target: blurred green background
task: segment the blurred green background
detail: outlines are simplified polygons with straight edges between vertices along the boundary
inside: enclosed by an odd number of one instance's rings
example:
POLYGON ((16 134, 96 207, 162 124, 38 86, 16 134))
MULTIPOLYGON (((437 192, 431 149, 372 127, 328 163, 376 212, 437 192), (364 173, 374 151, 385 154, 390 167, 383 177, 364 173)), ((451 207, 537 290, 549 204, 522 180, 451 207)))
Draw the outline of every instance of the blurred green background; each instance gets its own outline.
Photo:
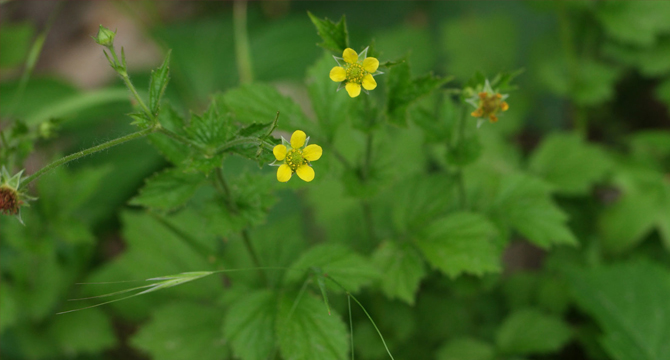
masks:
MULTIPOLYGON (((358 49, 371 44, 384 62, 406 56, 415 75, 432 72, 456 78, 449 86, 462 86, 477 70, 492 78, 497 72, 524 69, 509 100, 511 110, 495 125, 483 130, 484 143, 494 131, 506 145, 486 144, 488 153, 513 154, 507 162, 521 164, 553 132, 571 130, 612 152, 611 157, 622 163, 641 162, 659 178, 670 179, 670 1, 597 1, 542 2, 500 1, 373 1, 367 2, 259 1, 248 3, 248 29, 254 81, 270 83, 311 113, 304 81, 307 71, 324 53, 307 12, 337 20, 345 13, 352 44, 358 49)), ((65 300, 108 291, 74 285, 84 281, 137 279, 184 271, 205 270, 212 264, 146 223, 158 221, 146 213, 129 212, 128 200, 136 194, 146 178, 169 164, 147 140, 137 140, 79 160, 41 178, 32 189, 41 198, 22 213, 27 227, 4 215, 0 219, 2 285, 0 291, 0 350, 4 359, 225 359, 230 355, 224 345, 203 340, 218 337, 221 325, 212 318, 208 307, 228 303, 215 278, 157 295, 64 316, 54 314, 69 308, 65 300), (147 239, 158 239, 165 244, 159 257, 142 255, 156 250, 147 239), (187 351, 169 350, 168 341, 192 343, 187 351), (197 305, 182 306, 177 299, 198 299, 197 305), (151 312, 160 303, 161 316, 151 312), (202 332, 187 337, 193 327, 202 332), (150 315, 164 320, 150 322, 150 315)), ((132 111, 127 90, 109 67, 100 47, 91 39, 100 24, 117 31, 116 46, 125 48, 131 77, 139 89, 147 89, 150 70, 158 66, 167 50, 172 48, 171 79, 166 98, 181 113, 204 111, 211 94, 238 86, 231 2, 169 1, 4 1, 0 14, 0 129, 6 128, 12 119, 22 119, 30 128, 50 119, 58 123, 57 136, 40 139, 24 165, 30 175, 58 154, 67 154, 133 131, 126 114, 132 111), (43 48, 24 91, 18 91, 31 46, 44 33, 43 48)), ((548 281, 537 289, 533 286, 555 274, 538 270, 544 267, 546 252, 520 241, 508 249, 503 258, 506 285, 487 287, 487 279, 438 280, 429 275, 436 285, 416 301, 435 312, 413 314, 415 307, 370 296, 368 300, 395 343, 402 344, 423 327, 433 329, 422 349, 398 350, 402 359, 452 359, 450 350, 436 351, 444 341, 467 333, 485 337, 494 333, 504 312, 537 296, 544 305, 564 295, 564 283, 548 281)), ((621 228, 605 227, 603 235, 594 229, 603 208, 632 187, 645 199, 658 197, 644 193, 644 186, 626 178, 590 183, 588 191, 558 196, 557 203, 571 215, 570 226, 584 244, 577 252, 586 260, 602 250, 588 240, 615 233, 607 260, 651 259, 668 269, 668 253, 661 244, 670 244, 670 206, 631 201, 629 212, 605 215, 621 228)), ((328 177, 328 166, 323 164, 324 182, 315 182, 307 195, 300 182, 280 191, 265 225, 254 231, 258 237, 304 226, 307 239, 325 232, 330 240, 342 241, 350 235, 333 221, 350 206, 346 199, 333 199, 343 190, 328 177), (313 207, 318 208, 313 215, 301 216, 313 207)), ((599 328, 592 322, 563 350, 537 355, 531 351, 527 359, 608 359, 595 338, 599 328)), ((382 359, 385 355, 370 325, 360 321, 356 345, 361 359, 382 359)), ((401 139, 410 151, 424 140, 410 131, 401 139)), ((241 172, 254 167, 231 158, 226 171, 241 172)), ((568 323, 581 315, 576 310, 559 310, 568 323)), ((371 244, 352 245, 363 252, 370 251, 371 244)), ((231 259, 230 264, 249 265, 243 260, 231 259)), ((190 213, 180 220, 188 227, 190 213)), ((560 265, 561 254, 550 259, 560 265)), ((273 169, 263 169, 271 178, 273 169)))

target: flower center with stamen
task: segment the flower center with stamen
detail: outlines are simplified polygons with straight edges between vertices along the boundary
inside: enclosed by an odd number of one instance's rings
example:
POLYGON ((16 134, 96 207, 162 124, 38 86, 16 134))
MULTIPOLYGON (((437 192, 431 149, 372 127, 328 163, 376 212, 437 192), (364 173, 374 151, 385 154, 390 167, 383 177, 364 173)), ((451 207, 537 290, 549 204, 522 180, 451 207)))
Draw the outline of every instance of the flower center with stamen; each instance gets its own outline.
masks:
POLYGON ((288 150, 287 156, 286 154, 285 163, 292 169, 290 170, 296 171, 298 167, 306 163, 306 159, 304 159, 303 155, 301 150, 297 149, 293 149, 289 151, 288 150))
POLYGON ((480 100, 479 104, 483 114, 487 115, 495 113, 498 109, 502 107, 503 102, 500 94, 489 94, 485 92, 481 92, 479 95, 480 100))
POLYGON ((364 76, 365 75, 365 71, 361 65, 357 63, 353 64, 350 64, 346 71, 346 77, 348 82, 357 83, 357 84, 361 84, 364 76))

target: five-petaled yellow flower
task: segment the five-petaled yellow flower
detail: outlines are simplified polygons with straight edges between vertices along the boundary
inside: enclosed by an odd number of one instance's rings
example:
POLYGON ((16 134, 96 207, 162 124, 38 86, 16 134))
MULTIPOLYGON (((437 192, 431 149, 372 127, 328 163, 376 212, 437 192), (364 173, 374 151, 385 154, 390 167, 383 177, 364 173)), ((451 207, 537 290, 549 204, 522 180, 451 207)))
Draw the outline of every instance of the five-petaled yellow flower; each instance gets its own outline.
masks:
POLYGON ((315 173, 311 166, 310 162, 318 160, 322 154, 322 148, 317 145, 307 145, 309 140, 304 132, 300 130, 296 130, 292 135, 289 143, 282 137, 283 144, 277 145, 273 148, 273 154, 277 160, 270 165, 274 165, 278 162, 284 162, 278 167, 277 176, 278 181, 283 182, 289 181, 294 171, 304 181, 309 182, 314 179, 315 173))
POLYGON ((471 113, 472 117, 480 118, 479 126, 484 121, 482 120, 488 118, 490 122, 494 123, 498 121, 498 113, 506 111, 509 109, 508 103, 504 101, 508 96, 507 94, 501 94, 493 90, 488 80, 487 79, 483 90, 467 100, 471 105, 475 106, 476 110, 471 113))
POLYGON ((378 71, 379 63, 378 59, 371 57, 367 57, 368 48, 364 49, 359 56, 353 49, 349 48, 344 50, 342 58, 334 57, 339 66, 333 67, 330 72, 330 79, 341 84, 339 90, 343 84, 351 98, 357 97, 361 91, 361 86, 366 90, 372 90, 376 88, 377 84, 373 76, 383 73, 378 71))

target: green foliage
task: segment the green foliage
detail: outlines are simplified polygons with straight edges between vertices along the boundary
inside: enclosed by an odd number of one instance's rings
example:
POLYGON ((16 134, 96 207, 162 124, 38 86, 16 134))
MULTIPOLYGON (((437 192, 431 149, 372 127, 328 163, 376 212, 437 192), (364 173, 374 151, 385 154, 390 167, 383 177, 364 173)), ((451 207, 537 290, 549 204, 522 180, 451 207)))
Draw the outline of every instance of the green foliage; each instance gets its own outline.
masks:
POLYGON ((426 227, 425 233, 417 239, 417 244, 430 264, 451 277, 455 277, 463 273, 482 275, 488 272, 500 272, 500 251, 493 240, 497 234, 494 226, 483 216, 479 214, 466 212, 458 212, 436 220, 426 227))
POLYGON ((557 351, 567 343, 571 337, 571 330, 561 319, 555 316, 545 314, 535 309, 528 308, 513 312, 510 316, 505 319, 497 333, 496 340, 497 346, 502 353, 523 355, 548 353, 557 351))
POLYGON ((334 92, 337 86, 328 76, 329 71, 336 64, 333 60, 332 56, 325 54, 314 66, 307 70, 307 83, 309 95, 315 112, 317 121, 323 134, 332 140, 339 126, 348 115, 351 103, 345 91, 334 92))
MULTIPOLYGON (((13 199, 13 189, 21 176, 23 226, 12 217, 0 216, 0 349, 10 359, 94 359, 135 353, 155 359, 377 359, 502 360, 580 356, 588 360, 668 359, 667 333, 670 245, 670 134, 662 128, 669 113, 661 106, 670 103, 667 4, 656 2, 582 2, 512 3, 395 2, 346 4, 346 17, 327 3, 236 3, 233 10, 196 2, 185 9, 168 4, 132 3, 127 8, 143 20, 143 41, 153 41, 168 54, 154 72, 145 72, 130 43, 114 53, 109 31, 100 39, 118 76, 113 86, 91 90, 69 79, 66 63, 78 63, 76 79, 104 79, 87 71, 108 65, 90 66, 71 49, 61 28, 48 25, 34 38, 33 19, 24 23, 13 2, 4 6, 10 19, 0 36, 1 53, 0 162, 12 181, 0 191, 3 211, 13 199), (324 150, 313 182, 277 182, 274 147, 300 129, 324 150), (352 98, 328 77, 343 49, 369 46, 368 54, 381 60, 377 88, 352 98), (476 97, 488 81, 509 106, 495 123, 478 122, 465 98, 476 97), (253 68, 254 79, 239 78, 238 69, 253 68), (312 45, 315 27, 327 52, 312 45), (316 18, 312 13, 342 16, 338 22, 316 18), (132 134, 125 113, 142 129, 132 134), (457 75, 453 86, 446 88, 447 74, 457 75), (236 54, 246 47, 252 60, 236 54), (40 72, 31 73, 39 57, 40 72)), ((132 35, 132 27, 118 30, 119 39, 132 35)))
MULTIPOLYGON (((335 279, 351 292, 358 292, 361 287, 367 285, 380 276, 379 271, 374 267, 363 257, 340 245, 330 244, 315 246, 303 253, 301 257, 292 264, 291 269, 296 270, 300 270, 309 269, 313 267, 318 267, 324 274, 335 279)), ((296 282, 304 279, 304 275, 297 271, 290 271, 286 276, 287 281, 292 282, 296 282)), ((339 292, 341 289, 335 287, 330 290, 339 292)))
POLYGON ((546 138, 539 148, 534 152, 529 165, 531 171, 556 187, 557 192, 569 195, 587 195, 593 184, 603 178, 605 174, 612 166, 611 161, 600 148, 586 143, 576 135, 557 134, 546 138))
POLYGON ((218 359, 227 358, 225 355, 226 345, 220 330, 223 316, 212 316, 212 312, 217 312, 216 308, 195 303, 175 303, 156 308, 152 313, 150 322, 134 335, 131 341, 133 345, 151 355, 153 359, 173 359, 177 360, 188 359, 218 359))
POLYGON ((525 175, 514 175, 505 178, 501 181, 497 196, 491 210, 495 217, 501 220, 508 226, 516 230, 529 240, 540 247, 547 248, 554 244, 561 244, 576 245, 577 241, 571 231, 566 225, 567 216, 551 200, 549 187, 539 180, 525 175))
POLYGON ((633 262, 589 269, 570 269, 568 278, 576 301, 580 308, 594 318, 605 333, 599 339, 609 356, 617 360, 627 360, 631 359, 647 360, 664 359, 670 356, 670 348, 666 340, 670 335, 666 320, 670 314, 670 306, 667 300, 670 295, 670 274, 666 268, 646 262, 633 262))
POLYGON ((139 195, 131 199, 130 204, 144 206, 149 208, 167 210, 173 209, 182 205, 191 198, 203 180, 202 175, 195 173, 185 173, 178 169, 172 169, 166 170, 147 179, 145 186, 141 189, 139 195))
POLYGON ((224 324, 224 335, 230 340, 232 349, 236 355, 243 359, 254 360, 267 359, 274 350, 275 344, 275 325, 277 314, 277 298, 275 294, 265 289, 246 295, 233 304, 228 311, 224 324))
POLYGON ((432 92, 450 80, 449 78, 445 78, 437 77, 432 74, 412 78, 409 65, 406 60, 391 68, 388 74, 387 87, 387 95, 388 99, 386 107, 386 112, 388 119, 392 124, 404 126, 407 122, 407 112, 410 105, 420 98, 432 92))
POLYGON ((159 112, 161 100, 163 96, 170 78, 169 75, 169 68, 171 52, 169 50, 162 65, 156 70, 151 72, 151 79, 149 87, 149 99, 151 112, 155 117, 159 112))
POLYGON ((309 122, 300 108, 294 101, 278 92, 274 87, 264 84, 249 84, 229 91, 221 95, 216 96, 215 98, 219 106, 226 105, 235 115, 235 119, 245 124, 260 123, 266 123, 275 118, 277 112, 280 113, 279 127, 291 131, 299 128, 309 134, 311 129, 309 122))
POLYGON ((324 48, 324 49, 332 51, 336 53, 340 56, 346 48, 349 48, 349 37, 347 29, 346 20, 345 16, 343 14, 339 22, 335 23, 325 18, 323 20, 317 17, 308 11, 308 15, 317 30, 318 35, 322 38, 323 42, 318 45, 324 48))
POLYGON ((439 360, 491 360, 495 359, 495 350, 492 345, 477 339, 467 338, 458 338, 448 342, 438 351, 437 358, 439 360))
POLYGON ((618 1, 610 1, 598 5, 596 12, 596 16, 604 28, 605 32, 616 40, 642 46, 649 46, 654 44, 659 34, 670 32, 670 26, 666 20, 670 14, 670 5, 664 2, 640 2, 618 1))
POLYGON ((347 359, 348 338, 345 326, 338 314, 334 312, 329 315, 320 301, 309 295, 297 297, 297 302, 294 302, 292 297, 285 296, 280 299, 277 319, 275 324, 279 348, 283 357, 298 360, 343 360, 347 359))
POLYGON ((408 244, 398 244, 392 241, 388 241, 381 244, 379 248, 374 252, 372 259, 373 263, 383 274, 380 279, 381 285, 381 289, 387 297, 400 299, 411 305, 415 303, 415 295, 418 290, 421 279, 426 275, 426 269, 422 258, 419 252, 415 248, 408 244))

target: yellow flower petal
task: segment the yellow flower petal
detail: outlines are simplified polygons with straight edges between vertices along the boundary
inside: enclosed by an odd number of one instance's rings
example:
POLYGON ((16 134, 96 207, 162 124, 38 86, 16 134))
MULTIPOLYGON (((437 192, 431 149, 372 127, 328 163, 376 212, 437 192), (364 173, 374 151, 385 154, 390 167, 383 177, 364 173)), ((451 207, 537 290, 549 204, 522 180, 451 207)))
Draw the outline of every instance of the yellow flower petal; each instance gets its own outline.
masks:
POLYGON ((345 87, 350 97, 355 98, 353 97, 357 97, 360 94, 361 90, 361 85, 359 84, 348 82, 345 87))
POLYGON ((363 78, 362 85, 366 90, 372 90, 376 88, 377 86, 377 84, 375 80, 372 75, 368 74, 363 78))
POLYGON ((501 110, 503 111, 507 111, 509 108, 509 107, 508 103, 504 102, 503 101, 500 105, 501 110))
POLYGON ((313 180, 315 176, 315 173, 313 169, 309 165, 305 164, 304 164, 299 167, 298 168, 296 172, 301 179, 307 182, 309 182, 313 180))
POLYGON ((357 62, 358 60, 358 54, 354 50, 350 48, 346 48, 343 53, 343 58, 345 62, 350 63, 352 64, 357 62))
POLYGON ((313 145, 308 145, 303 151, 303 157, 308 160, 311 161, 315 161, 319 159, 322 155, 322 149, 319 145, 311 144, 313 145))
POLYGON ((281 145, 276 145, 273 149, 273 153, 276 159, 276 160, 280 161, 284 160, 285 156, 286 156, 287 150, 286 146, 279 144, 281 145))
POLYGON ((330 78, 332 81, 339 82, 344 81, 346 78, 346 71, 343 67, 336 66, 331 69, 330 74, 330 78))
POLYGON ((277 174, 277 180, 280 182, 285 182, 289 181, 292 175, 292 171, 290 167, 286 164, 282 164, 278 169, 277 174))
POLYGON ((298 149, 305 145, 306 135, 303 131, 299 130, 296 130, 292 135, 290 140, 291 146, 294 149, 298 149))
POLYGON ((364 70, 370 73, 372 73, 376 72, 379 66, 379 60, 373 57, 367 57, 363 62, 363 66, 364 70))

